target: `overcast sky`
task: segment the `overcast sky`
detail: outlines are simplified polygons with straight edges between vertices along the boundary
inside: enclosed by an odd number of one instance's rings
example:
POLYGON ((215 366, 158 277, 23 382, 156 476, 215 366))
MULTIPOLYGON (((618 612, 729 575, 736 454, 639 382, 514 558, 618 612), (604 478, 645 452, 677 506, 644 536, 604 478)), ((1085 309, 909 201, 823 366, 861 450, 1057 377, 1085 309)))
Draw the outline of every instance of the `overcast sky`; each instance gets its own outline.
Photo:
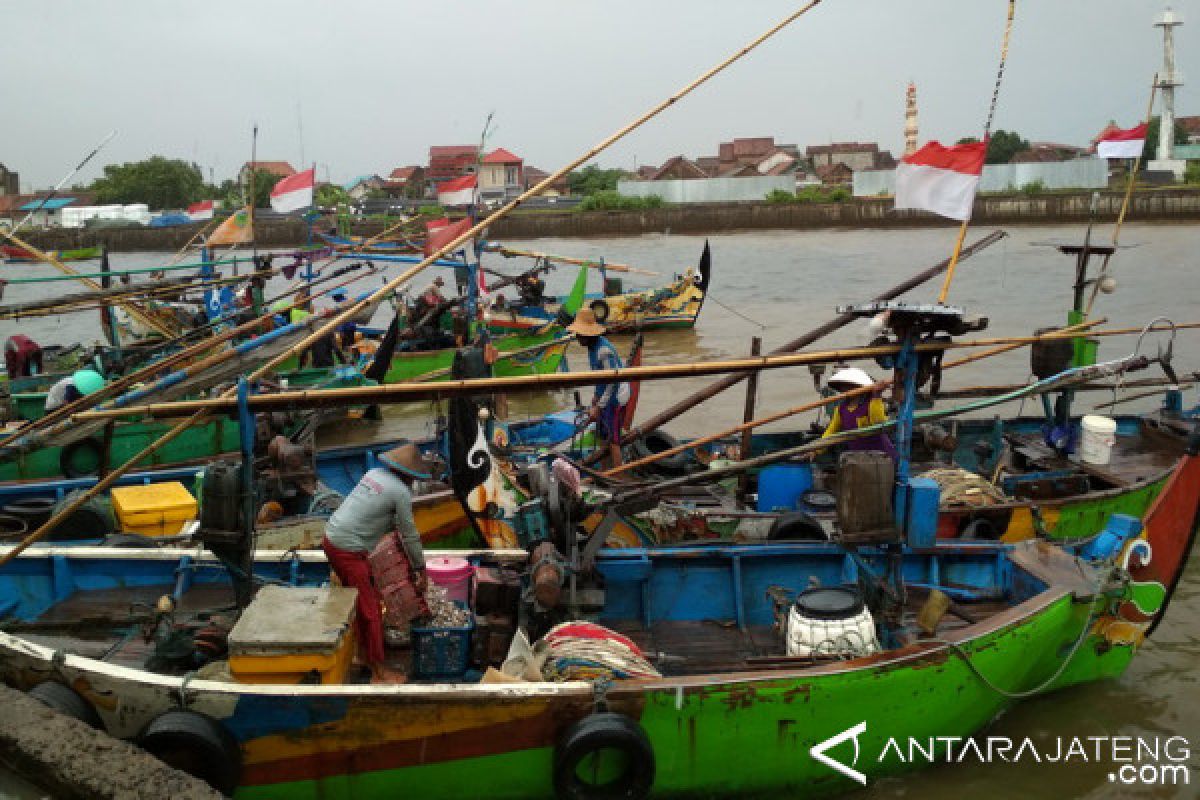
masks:
MULTIPOLYGON (((547 172, 557 168, 675 91, 800 5, 786 0, 527 0, 516 2, 445 0, 205 0, 61 0, 3 4, 0 162, 20 172, 22 187, 52 185, 113 128, 120 134, 77 180, 91 181, 105 164, 161 155, 195 161, 221 181, 249 158, 251 125, 258 122, 260 159, 319 164, 318 177, 339 181, 427 160, 428 145, 475 143, 488 113, 495 111, 495 131, 487 147, 504 146, 547 172)), ((779 143, 805 145, 849 140, 874 141, 898 153, 903 145, 904 89, 910 79, 917 82, 921 139, 953 140, 981 132, 995 72, 1006 0, 826 0, 788 29, 600 157, 604 166, 656 165, 674 154, 706 155, 731 137, 773 135, 779 143)), ((1143 115, 1151 78, 1162 62, 1161 32, 1151 24, 1166 4, 1141 0, 1021 0, 995 125, 1034 139, 1083 144, 1112 117, 1127 128, 1143 115)), ((1176 30, 1178 65, 1185 78, 1200 81, 1200 0, 1174 1, 1186 24, 1176 30)), ((1177 93, 1177 114, 1200 114, 1197 87, 1185 84, 1177 93)))

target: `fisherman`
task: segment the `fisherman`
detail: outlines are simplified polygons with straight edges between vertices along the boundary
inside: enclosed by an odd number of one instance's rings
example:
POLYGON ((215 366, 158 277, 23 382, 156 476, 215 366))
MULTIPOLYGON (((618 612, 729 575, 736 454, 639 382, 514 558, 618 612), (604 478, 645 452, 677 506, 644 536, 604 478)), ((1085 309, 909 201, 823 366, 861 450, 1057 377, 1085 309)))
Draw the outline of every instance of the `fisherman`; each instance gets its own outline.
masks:
POLYGON ((104 387, 106 381, 97 371, 87 369, 77 371, 53 384, 46 394, 44 409, 46 413, 54 411, 87 395, 95 393, 104 387))
MULTIPOLYGON (((887 422, 887 412, 877 390, 867 393, 863 393, 841 400, 834 411, 830 422, 822 436, 827 438, 844 431, 852 431, 887 422)), ((836 372, 828 382, 829 387, 839 393, 872 386, 876 383, 867 372, 859 368, 845 368, 836 372)), ((849 440, 841 446, 846 450, 885 452, 895 460, 897 453, 890 437, 882 431, 877 433, 849 440)))
POLYGON ((364 659, 376 682, 386 682, 391 676, 385 665, 384 634, 380 595, 373 583, 368 556, 389 532, 396 531, 405 553, 416 574, 416 590, 423 594, 427 586, 424 552, 412 512, 413 483, 431 478, 431 469, 415 445, 405 444, 381 454, 378 460, 386 466, 370 469, 328 520, 322 545, 331 566, 343 585, 358 589, 357 606, 358 635, 364 659))
MULTIPOLYGON (((621 465, 620 439, 625 410, 631 396, 629 383, 617 383, 597 384, 587 418, 597 423, 597 433, 608 446, 610 467, 621 465)), ((618 369, 624 366, 614 346, 603 336, 607 329, 596 320, 594 312, 589 308, 581 308, 567 330, 575 334, 580 344, 587 349, 590 367, 594 370, 618 369)))
POLYGON ((427 308, 435 308, 445 302, 446 300, 441 290, 446 283, 441 275, 435 277, 431 284, 424 289, 420 297, 420 302, 427 308))
MULTIPOLYGON (((339 345, 344 351, 348 351, 355 342, 357 329, 357 323, 351 319, 338 326, 336 330, 339 340, 339 345)), ((337 289, 331 293, 330 297, 334 302, 333 311, 335 315, 340 313, 346 309, 348 297, 344 289, 337 289)))

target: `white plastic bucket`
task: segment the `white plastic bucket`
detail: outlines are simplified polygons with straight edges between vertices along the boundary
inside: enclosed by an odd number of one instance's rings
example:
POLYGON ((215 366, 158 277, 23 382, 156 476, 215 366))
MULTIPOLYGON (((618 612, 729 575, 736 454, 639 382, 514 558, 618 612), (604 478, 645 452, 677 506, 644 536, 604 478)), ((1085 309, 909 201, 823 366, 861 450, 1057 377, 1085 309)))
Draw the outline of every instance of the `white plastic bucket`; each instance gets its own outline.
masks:
POLYGON ((1081 425, 1082 433, 1080 447, 1080 459, 1084 462, 1097 465, 1107 465, 1110 460, 1112 448, 1115 444, 1115 437, 1117 424, 1112 418, 1096 415, 1088 415, 1083 417, 1081 425))

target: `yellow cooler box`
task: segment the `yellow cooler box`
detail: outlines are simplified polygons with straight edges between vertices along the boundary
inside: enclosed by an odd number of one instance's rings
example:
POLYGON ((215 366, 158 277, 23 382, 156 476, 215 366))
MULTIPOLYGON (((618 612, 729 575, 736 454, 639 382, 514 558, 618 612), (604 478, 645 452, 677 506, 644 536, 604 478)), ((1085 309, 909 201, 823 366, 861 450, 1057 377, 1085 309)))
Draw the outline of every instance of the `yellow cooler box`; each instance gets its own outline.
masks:
POLYGON ((260 590, 241 616, 229 636, 229 667, 235 680, 245 683, 294 684, 317 677, 322 684, 344 684, 354 655, 355 639, 353 627, 357 589, 337 587, 311 588, 267 586, 260 590))
POLYGON ((113 488, 111 492, 113 508, 122 531, 149 536, 172 536, 178 534, 187 522, 197 517, 198 507, 197 501, 180 482, 165 482, 154 484, 113 488))

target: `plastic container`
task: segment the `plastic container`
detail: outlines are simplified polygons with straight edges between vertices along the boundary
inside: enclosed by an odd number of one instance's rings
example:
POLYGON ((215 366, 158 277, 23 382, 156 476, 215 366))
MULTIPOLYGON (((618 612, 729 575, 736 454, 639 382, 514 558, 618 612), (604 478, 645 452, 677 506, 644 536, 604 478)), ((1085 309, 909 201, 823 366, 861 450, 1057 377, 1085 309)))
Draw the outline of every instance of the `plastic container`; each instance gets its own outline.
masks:
POLYGON ((229 667, 235 681, 256 684, 296 684, 316 676, 322 685, 345 684, 353 658, 355 647, 354 621, 357 590, 337 586, 321 588, 265 586, 255 597, 229 634, 229 667))
POLYGON ((1083 462, 1096 465, 1106 465, 1110 462, 1112 448, 1115 444, 1115 439, 1117 424, 1112 418, 1096 415, 1088 415, 1083 417, 1081 424, 1082 435, 1080 445, 1080 458, 1083 462))
POLYGON ((779 510, 792 511, 797 509, 801 495, 813 487, 813 474, 811 464, 780 464, 766 467, 760 471, 758 478, 757 507, 758 512, 771 512, 779 510))
MULTIPOLYGON (((412 675, 415 680, 456 680, 461 678, 469 668, 471 655, 471 638, 475 627, 474 614, 468 614, 468 625, 460 627, 412 627, 411 634, 413 651, 412 666, 412 675)), ((468 606, 464 603, 458 603, 463 609, 468 606)))
POLYGON ((112 488, 111 494, 114 510, 122 531, 148 536, 172 536, 178 534, 189 520, 196 518, 198 509, 197 501, 179 481, 145 485, 112 488))
POLYGON ((426 560, 426 570, 429 580, 446 589, 448 600, 466 605, 469 597, 470 581, 475 568, 463 558, 438 557, 426 560))

